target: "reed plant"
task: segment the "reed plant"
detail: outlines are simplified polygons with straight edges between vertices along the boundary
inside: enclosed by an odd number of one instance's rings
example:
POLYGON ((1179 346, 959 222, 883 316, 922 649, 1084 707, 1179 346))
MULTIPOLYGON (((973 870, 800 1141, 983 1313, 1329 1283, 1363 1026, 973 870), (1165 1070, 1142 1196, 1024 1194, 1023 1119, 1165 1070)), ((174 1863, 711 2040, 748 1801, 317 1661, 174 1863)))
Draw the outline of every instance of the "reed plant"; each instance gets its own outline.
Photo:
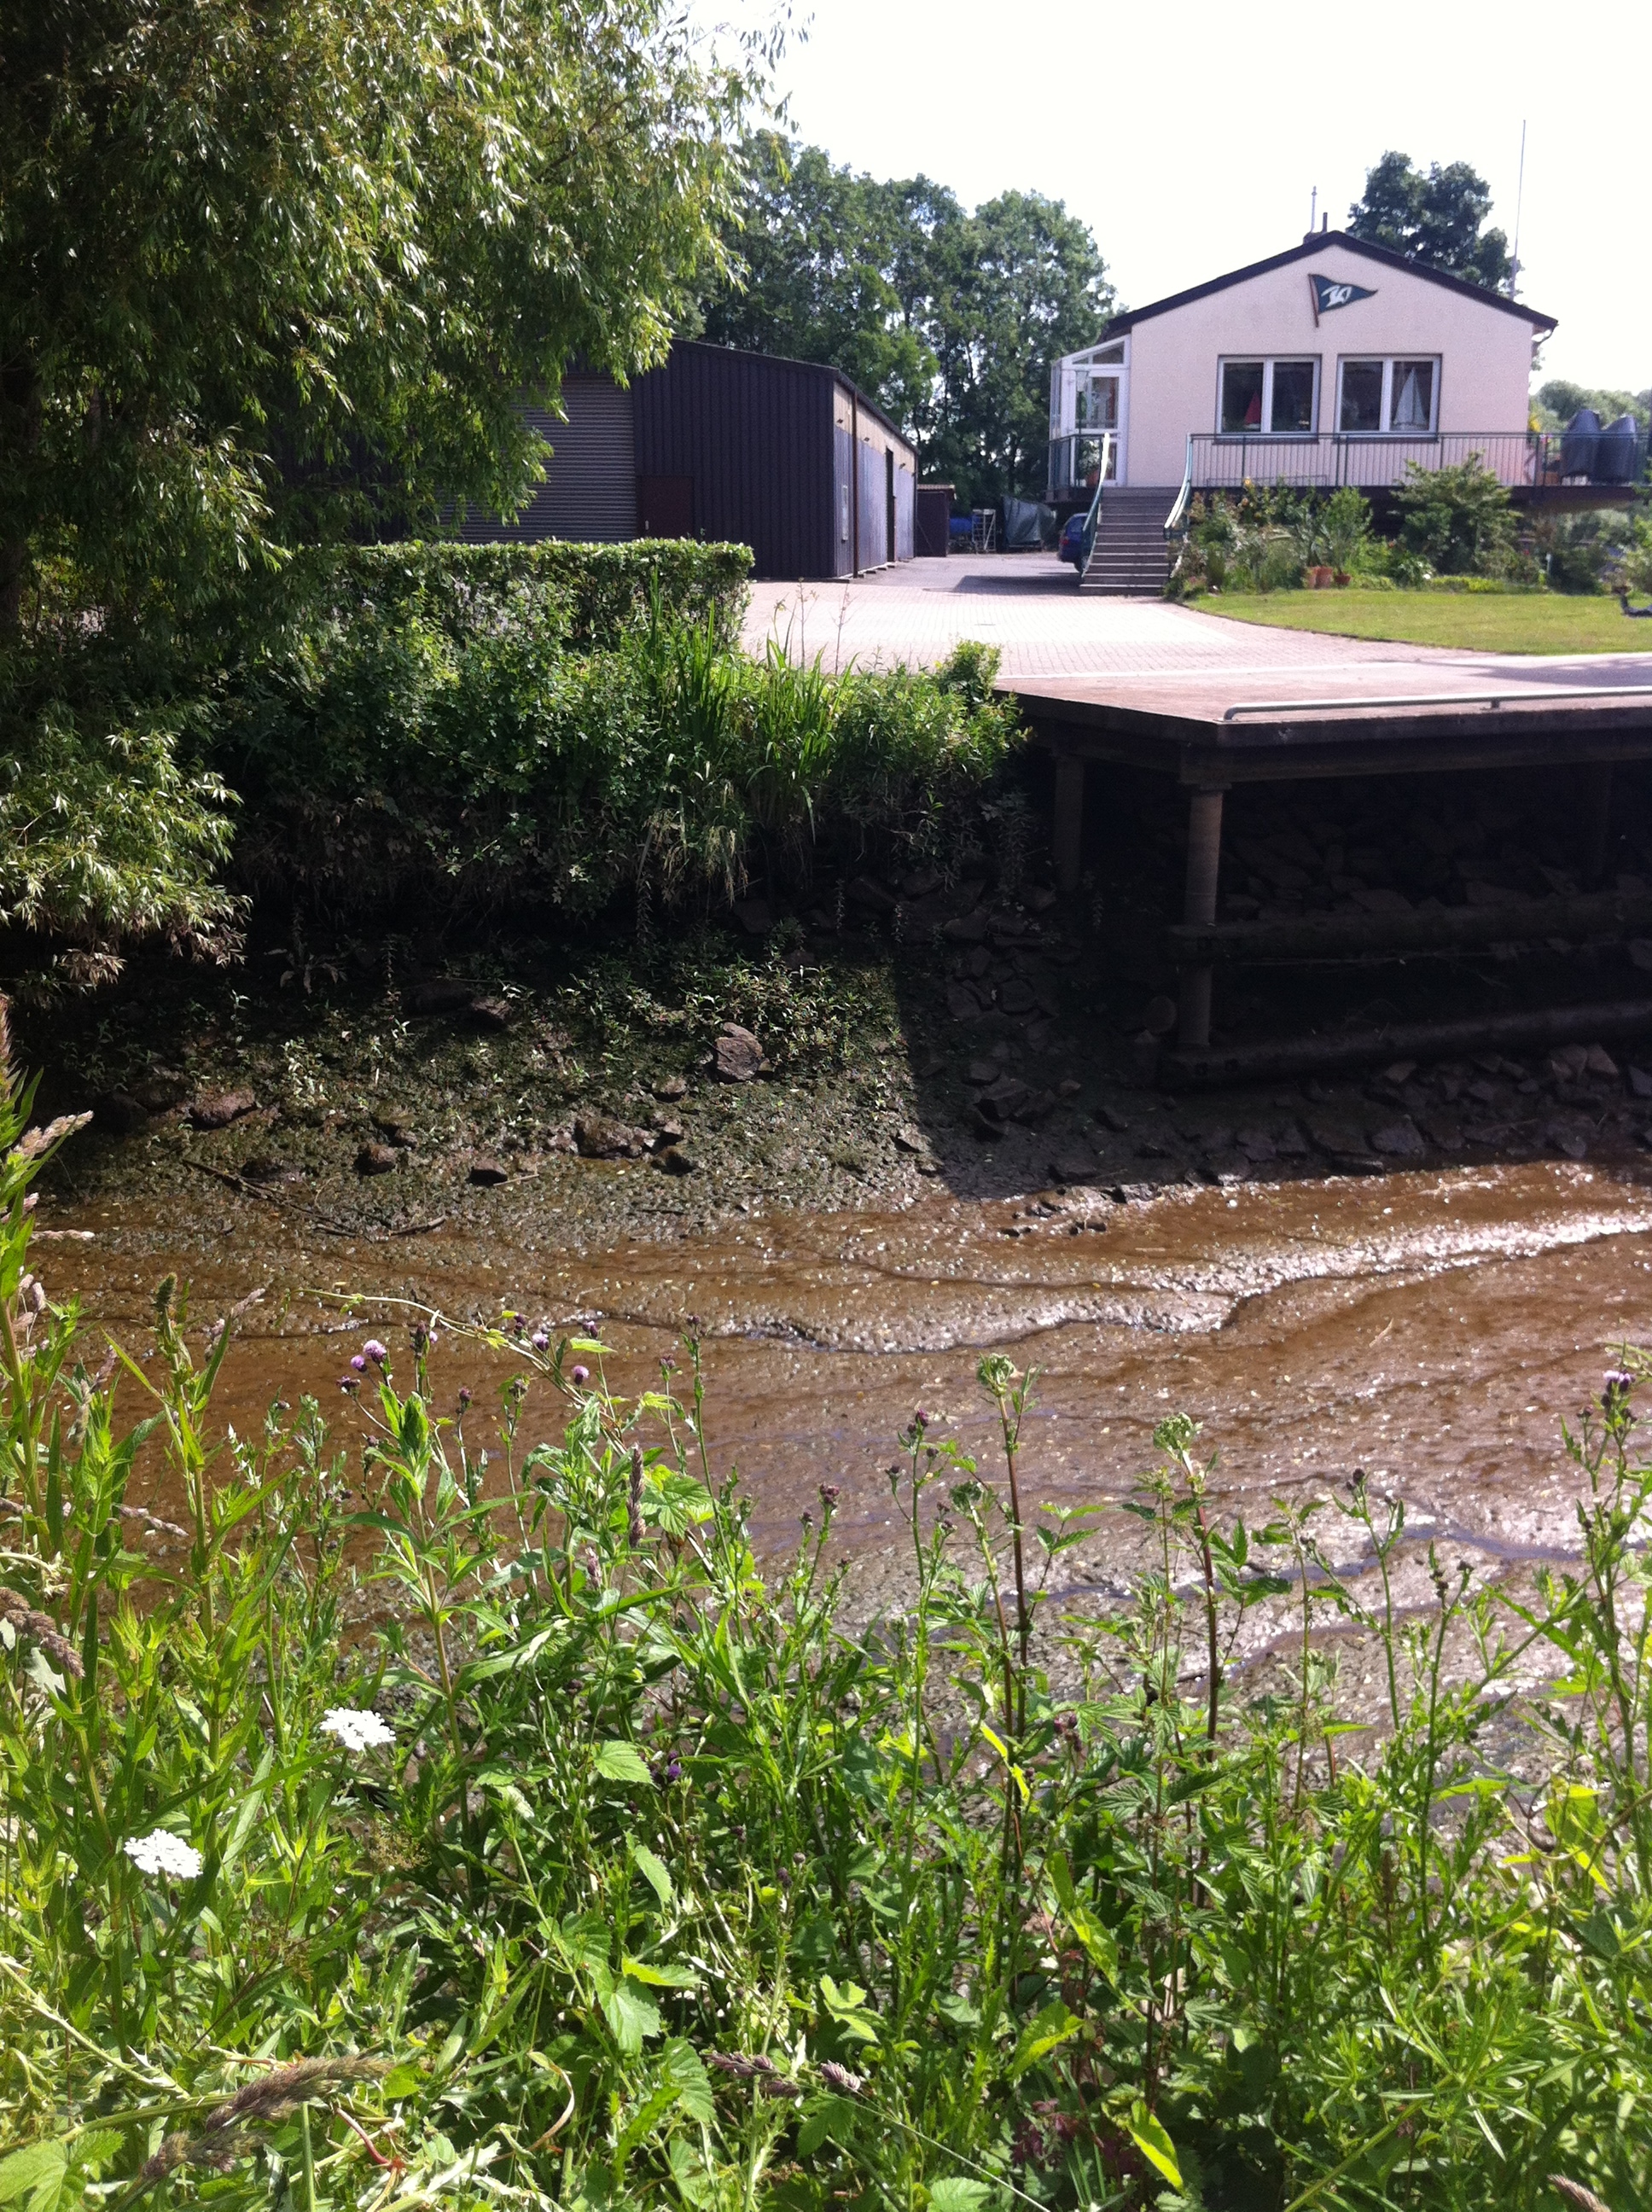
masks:
POLYGON ((0 2203, 33 2212, 157 2203, 396 2212, 422 2205, 968 2212, 994 2207, 1525 2207, 1553 2203, 1552 2174, 1623 2212, 1646 2201, 1652 1674, 1643 1532, 1652 1488, 1633 1409, 1643 1364, 1629 1354, 1566 1445, 1580 1495, 1576 1558, 1518 1601, 1474 1585, 1360 1476, 1322 1503, 1285 1502, 1256 1529, 1224 1516, 1193 1425, 1171 1418, 1131 1504, 1141 1563, 1128 1600, 1083 1608, 1058 1595, 1111 1508, 1037 1506, 1023 1439, 1034 1380, 995 1355, 980 1370, 998 1422, 991 1459, 968 1455, 920 1410, 903 1424, 888 1477, 909 1563, 903 1603, 868 1621, 857 1609, 829 1483, 787 1562, 759 1565, 737 1482, 711 1463, 697 1333, 639 1397, 608 1388, 603 1349, 507 1312, 483 1336, 507 1377, 492 1407, 441 1384, 448 1322, 410 1309, 351 1356, 341 1425, 305 1401, 243 1437, 213 1413, 233 1316, 203 1329, 173 1281, 155 1294, 152 1345, 99 1352, 36 1273, 29 1186, 71 1127, 29 1128, 30 1091, 8 1072, 0 1091, 0 2203), (1334 1656, 1351 1634, 1379 1654, 1380 1710, 1349 1707, 1334 1656))

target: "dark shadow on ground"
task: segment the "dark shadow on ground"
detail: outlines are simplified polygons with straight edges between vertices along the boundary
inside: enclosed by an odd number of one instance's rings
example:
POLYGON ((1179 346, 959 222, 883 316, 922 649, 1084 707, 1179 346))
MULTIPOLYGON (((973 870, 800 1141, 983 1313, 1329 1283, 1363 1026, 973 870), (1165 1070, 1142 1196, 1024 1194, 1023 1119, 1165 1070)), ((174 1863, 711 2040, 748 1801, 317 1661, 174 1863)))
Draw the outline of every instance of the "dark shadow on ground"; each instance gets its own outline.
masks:
POLYGON ((960 594, 1013 595, 1017 596, 1074 594, 1078 589, 1077 573, 1069 568, 1058 574, 1043 568, 1018 577, 1010 573, 1001 576, 967 575, 950 588, 960 594))
MULTIPOLYGON (((1123 1186, 1540 1158, 1637 1161, 1652 1137, 1652 1042, 1576 1043, 1559 1051, 1484 1052, 1426 1066, 1404 1063, 1211 1092, 1173 1094, 1157 1086, 1152 1034, 1171 1022, 1178 979, 1164 952, 1163 926, 1180 915, 1186 801, 1163 777, 1092 768, 1086 810, 1084 893, 1069 902, 987 887, 973 908, 972 943, 943 935, 926 967, 913 957, 896 963, 904 1018, 914 1040, 920 1116, 951 1188, 977 1197, 1078 1178, 1123 1186)), ((1242 787, 1228 799, 1221 911, 1234 920, 1444 904, 1507 905, 1509 937, 1472 955, 1284 966, 1218 975, 1213 1042, 1242 1043, 1562 1006, 1652 1000, 1652 944, 1528 942, 1519 935, 1522 904, 1600 886, 1635 890, 1652 885, 1652 792, 1644 772, 1619 769, 1613 788, 1604 871, 1590 869, 1591 797, 1580 777, 1553 770, 1242 787)))

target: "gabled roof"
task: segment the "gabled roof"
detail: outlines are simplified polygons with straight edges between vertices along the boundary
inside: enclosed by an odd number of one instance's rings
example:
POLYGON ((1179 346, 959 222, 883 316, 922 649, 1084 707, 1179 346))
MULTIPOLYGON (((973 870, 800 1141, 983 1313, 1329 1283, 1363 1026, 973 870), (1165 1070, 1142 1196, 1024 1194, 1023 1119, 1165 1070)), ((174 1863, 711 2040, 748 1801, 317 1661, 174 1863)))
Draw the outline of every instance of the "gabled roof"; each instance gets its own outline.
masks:
POLYGON ((673 337, 671 350, 684 350, 773 365, 779 368, 803 371, 830 380, 854 397, 860 412, 871 417, 901 443, 916 453, 912 440, 876 401, 868 396, 848 375, 832 364, 720 345, 712 341, 673 337))
POLYGON ((1181 307, 1219 291, 1312 257, 1333 246, 1448 289, 1485 307, 1517 317, 1533 328, 1546 331, 1557 327, 1557 319, 1527 307, 1517 301, 1455 276, 1343 231, 1324 230, 1309 234, 1300 245, 1283 252, 1145 306, 1114 316, 1104 327, 1097 343, 1123 334, 1138 323, 1181 307))

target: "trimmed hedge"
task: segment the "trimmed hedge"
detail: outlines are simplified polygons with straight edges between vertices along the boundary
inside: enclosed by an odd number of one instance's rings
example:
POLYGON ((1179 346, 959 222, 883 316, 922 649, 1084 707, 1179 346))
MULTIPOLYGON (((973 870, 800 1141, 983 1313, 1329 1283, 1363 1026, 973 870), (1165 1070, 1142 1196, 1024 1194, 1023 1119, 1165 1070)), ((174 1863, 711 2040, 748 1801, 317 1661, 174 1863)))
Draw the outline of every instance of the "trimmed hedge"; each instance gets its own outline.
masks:
POLYGON ((455 641, 528 616, 569 647, 605 648, 659 614, 700 628, 709 620, 720 646, 738 639, 752 562, 750 548, 734 544, 647 538, 616 545, 552 541, 462 545, 450 541, 412 541, 301 555, 288 570, 284 596, 289 617, 304 627, 328 611, 347 623, 382 622, 392 627, 416 615, 455 641))

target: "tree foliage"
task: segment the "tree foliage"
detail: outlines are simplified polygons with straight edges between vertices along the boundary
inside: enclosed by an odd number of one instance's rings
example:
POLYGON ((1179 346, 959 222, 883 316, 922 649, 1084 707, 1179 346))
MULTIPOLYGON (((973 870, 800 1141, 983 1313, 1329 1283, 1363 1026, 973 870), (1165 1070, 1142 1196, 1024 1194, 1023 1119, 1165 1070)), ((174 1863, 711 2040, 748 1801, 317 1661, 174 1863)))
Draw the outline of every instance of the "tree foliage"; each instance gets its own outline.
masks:
POLYGON ((734 271, 720 276, 701 302, 703 333, 714 342, 829 362, 860 383, 915 440, 924 474, 952 479, 969 504, 1043 488, 1050 361, 1095 338, 1114 300, 1091 232, 1060 204, 1036 193, 1005 192, 968 213, 951 190, 923 176, 883 181, 833 165, 826 153, 765 131, 748 142, 744 200, 724 239, 734 271))
POLYGON ((1620 389, 1583 386, 1567 379, 1552 379, 1538 388, 1535 410, 1544 428, 1563 428, 1583 407, 1594 410, 1603 425, 1626 414, 1633 416, 1643 436, 1652 422, 1652 390, 1633 392, 1620 389))
POLYGON ((1353 235, 1403 254, 1426 265, 1491 289, 1504 289, 1512 272, 1506 234, 1500 229, 1485 229, 1492 200, 1486 181, 1467 163, 1430 164, 1424 173, 1403 153, 1389 150, 1368 171, 1364 195, 1350 209, 1348 228, 1353 235))
POLYGON ((72 552, 100 602, 163 589, 185 597, 292 541, 434 515, 444 497, 513 511, 532 482, 542 449, 517 410, 525 389, 553 402, 573 355, 623 374, 658 359, 717 230, 732 174, 729 136, 746 82, 708 65, 661 0, 26 0, 0 3, 0 628, 16 622, 32 563, 43 550, 72 552))

